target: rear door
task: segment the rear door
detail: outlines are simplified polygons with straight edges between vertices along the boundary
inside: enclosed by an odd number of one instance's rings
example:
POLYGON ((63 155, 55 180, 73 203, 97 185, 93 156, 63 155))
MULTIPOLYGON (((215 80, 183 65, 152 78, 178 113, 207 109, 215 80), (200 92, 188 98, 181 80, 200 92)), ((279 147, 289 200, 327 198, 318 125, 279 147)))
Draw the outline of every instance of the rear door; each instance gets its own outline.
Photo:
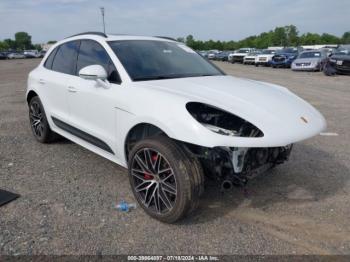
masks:
POLYGON ((44 65, 45 74, 41 74, 39 79, 41 100, 43 101, 47 116, 51 120, 58 119, 59 121, 68 122, 69 120, 68 95, 67 97, 68 89, 68 83, 70 78, 75 77, 76 61, 78 53, 79 41, 70 41, 59 46, 54 50, 50 54, 44 65))
POLYGON ((91 40, 81 40, 77 62, 76 77, 70 79, 68 84, 72 92, 68 92, 68 100, 70 112, 70 120, 76 129, 78 136, 90 143, 109 153, 114 154, 112 149, 115 145, 116 132, 115 123, 116 117, 115 102, 115 98, 118 94, 120 80, 119 75, 113 63, 105 49, 98 42, 91 40), (108 79, 112 86, 107 89, 102 87, 94 80, 87 80, 79 77, 78 74, 81 69, 90 65, 100 65, 104 67, 108 75, 108 79))

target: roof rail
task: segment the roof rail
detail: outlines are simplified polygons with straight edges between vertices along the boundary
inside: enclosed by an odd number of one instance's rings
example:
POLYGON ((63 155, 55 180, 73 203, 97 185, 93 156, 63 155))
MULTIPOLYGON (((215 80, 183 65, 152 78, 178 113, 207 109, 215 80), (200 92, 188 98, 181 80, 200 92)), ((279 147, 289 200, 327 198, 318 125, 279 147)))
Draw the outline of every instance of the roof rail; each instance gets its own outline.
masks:
POLYGON ((68 38, 81 35, 96 35, 101 36, 105 38, 109 38, 108 37, 105 33, 99 32, 89 31, 91 32, 87 32, 79 33, 65 38, 68 38))
POLYGON ((178 42, 177 40, 171 37, 161 36, 155 36, 153 37, 160 38, 170 40, 178 42))

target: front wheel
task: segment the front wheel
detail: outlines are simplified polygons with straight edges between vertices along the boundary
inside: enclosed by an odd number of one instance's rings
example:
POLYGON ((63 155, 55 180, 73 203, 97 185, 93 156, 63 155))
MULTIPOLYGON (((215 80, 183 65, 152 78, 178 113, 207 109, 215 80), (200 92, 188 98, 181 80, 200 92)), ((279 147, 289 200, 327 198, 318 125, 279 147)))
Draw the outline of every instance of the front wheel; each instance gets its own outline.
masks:
POLYGON ((191 157, 178 145, 167 137, 161 136, 143 140, 136 144, 130 153, 128 168, 129 176, 131 187, 137 201, 147 214, 154 218, 167 223, 173 223, 185 216, 186 214, 195 209, 199 202, 199 198, 203 191, 203 173, 200 165, 197 159, 191 157))

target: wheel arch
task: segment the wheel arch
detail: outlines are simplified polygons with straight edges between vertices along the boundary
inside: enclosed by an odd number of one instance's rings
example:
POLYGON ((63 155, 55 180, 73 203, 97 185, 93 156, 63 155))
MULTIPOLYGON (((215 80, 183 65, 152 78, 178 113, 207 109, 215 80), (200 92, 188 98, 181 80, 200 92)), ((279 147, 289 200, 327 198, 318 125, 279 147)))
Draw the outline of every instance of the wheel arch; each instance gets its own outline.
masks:
POLYGON ((161 128, 155 125, 148 122, 142 122, 133 126, 128 132, 125 138, 124 143, 124 154, 126 162, 128 162, 129 158, 129 153, 132 149, 135 144, 141 140, 147 138, 154 136, 161 135, 168 137, 170 136, 161 128))
POLYGON ((26 98, 27 103, 29 104, 32 98, 38 96, 39 96, 35 91, 31 90, 30 90, 27 95, 26 98))

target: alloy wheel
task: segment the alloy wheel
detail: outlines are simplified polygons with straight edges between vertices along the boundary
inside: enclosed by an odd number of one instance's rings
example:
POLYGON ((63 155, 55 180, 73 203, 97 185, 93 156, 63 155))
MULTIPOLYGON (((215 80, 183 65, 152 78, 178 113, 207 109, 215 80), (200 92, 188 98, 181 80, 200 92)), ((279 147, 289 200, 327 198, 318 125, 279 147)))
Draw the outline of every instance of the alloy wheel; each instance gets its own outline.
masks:
POLYGON ((40 138, 44 135, 44 121, 43 112, 41 108, 41 105, 37 102, 33 102, 32 104, 31 102, 29 113, 31 125, 33 131, 36 136, 40 138))
POLYGON ((148 148, 143 148, 136 152, 132 161, 131 169, 131 173, 133 181, 134 190, 142 205, 153 213, 161 214, 165 214, 171 211, 175 204, 177 196, 177 187, 176 178, 173 169, 164 155, 154 149, 148 148))

